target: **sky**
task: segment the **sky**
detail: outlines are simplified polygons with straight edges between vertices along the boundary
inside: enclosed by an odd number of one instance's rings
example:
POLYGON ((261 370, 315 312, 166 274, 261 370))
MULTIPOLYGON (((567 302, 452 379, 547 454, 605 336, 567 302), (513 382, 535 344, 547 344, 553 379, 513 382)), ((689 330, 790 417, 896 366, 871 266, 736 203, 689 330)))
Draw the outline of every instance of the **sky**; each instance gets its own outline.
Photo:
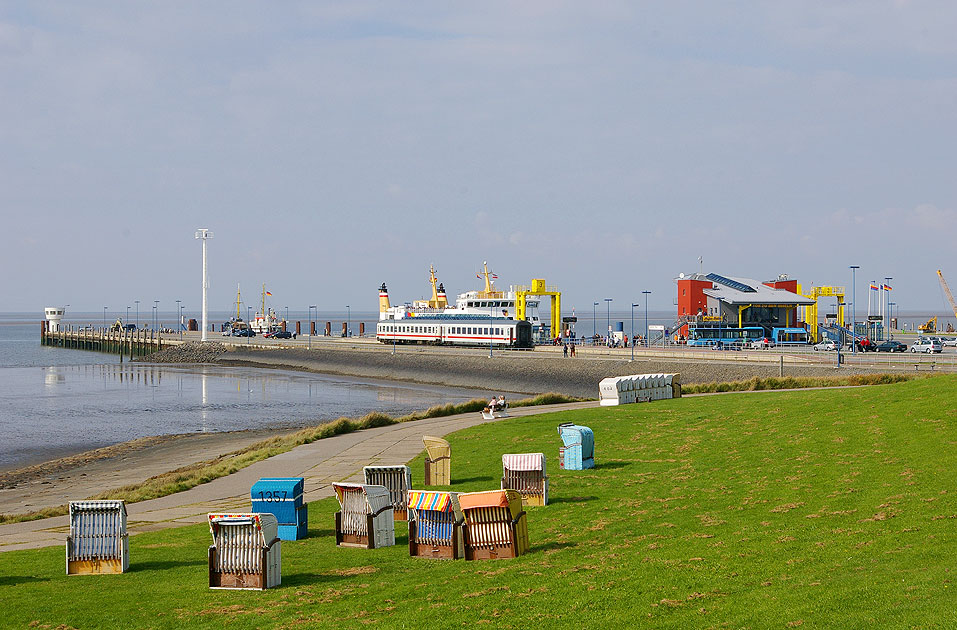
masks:
POLYGON ((938 267, 957 289, 957 179, 953 175, 957 137, 957 4, 941 1, 671 2, 245 2, 0 2, 0 266, 0 311, 36 311, 60 303, 82 312, 154 300, 196 308, 201 300, 201 247, 194 230, 209 228, 210 310, 229 310, 239 283, 251 304, 265 282, 276 307, 377 310, 377 288, 386 281, 394 302, 428 297, 428 265, 434 264, 450 295, 479 287, 475 275, 486 260, 502 286, 543 278, 563 291, 563 306, 581 311, 609 296, 625 309, 648 289, 651 310, 673 309, 676 275, 700 270, 767 281, 785 273, 803 284, 851 286, 850 265, 857 265, 858 304, 865 304, 867 281, 889 277, 899 309, 949 311, 937 280, 938 267))

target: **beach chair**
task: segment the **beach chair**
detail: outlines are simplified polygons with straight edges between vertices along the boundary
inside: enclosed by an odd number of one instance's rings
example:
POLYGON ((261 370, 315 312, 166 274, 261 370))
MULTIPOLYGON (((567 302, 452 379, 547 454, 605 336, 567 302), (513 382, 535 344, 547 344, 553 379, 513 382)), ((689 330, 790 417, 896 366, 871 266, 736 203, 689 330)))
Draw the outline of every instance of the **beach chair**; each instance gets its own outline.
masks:
POLYGON ((408 495, 409 519, 408 523, 410 556, 417 557, 455 559, 464 557, 464 543, 461 531, 463 516, 458 501, 458 493, 417 490, 409 490, 408 495))
POLYGON ((466 560, 505 558, 517 557, 529 551, 527 520, 520 495, 515 490, 496 490, 483 492, 461 493, 458 498, 465 522, 463 526, 464 550, 466 560))
POLYGON ((333 487, 341 507, 340 511, 335 514, 336 546, 360 547, 372 549, 395 545, 394 514, 390 492, 385 486, 348 483, 334 483, 333 487))
POLYGON ((423 440, 427 453, 425 464, 424 486, 451 485, 450 464, 450 444, 442 438, 425 435, 423 440))
POLYGON ((301 476, 293 478, 262 478, 253 485, 251 489, 252 512, 273 514, 278 519, 278 535, 281 540, 297 540, 307 537, 307 505, 303 502, 304 480, 301 476))
POLYGON ((503 474, 500 488, 515 490, 520 494, 525 505, 534 505, 545 506, 548 502, 548 477, 546 473, 546 459, 544 453, 527 453, 525 454, 506 454, 502 456, 503 474))
POLYGON ((112 574, 123 573, 129 568, 129 551, 127 527, 127 515, 124 500, 93 500, 69 502, 70 529, 66 541, 66 575, 112 574))
POLYGON ((394 519, 400 521, 408 521, 408 509, 407 504, 408 494, 412 484, 410 467, 403 465, 396 465, 392 466, 367 466, 363 468, 363 472, 366 485, 380 485, 386 487, 389 491, 394 511, 394 519))
POLYGON ((278 519, 271 513, 209 513, 208 520, 213 543, 208 549, 209 589, 239 589, 262 590, 281 585, 281 541, 278 536, 278 519))
POLYGON ((581 470, 594 468, 594 439, 593 432, 590 428, 572 423, 564 423, 558 426, 558 432, 565 445, 559 449, 560 468, 570 470, 581 470))

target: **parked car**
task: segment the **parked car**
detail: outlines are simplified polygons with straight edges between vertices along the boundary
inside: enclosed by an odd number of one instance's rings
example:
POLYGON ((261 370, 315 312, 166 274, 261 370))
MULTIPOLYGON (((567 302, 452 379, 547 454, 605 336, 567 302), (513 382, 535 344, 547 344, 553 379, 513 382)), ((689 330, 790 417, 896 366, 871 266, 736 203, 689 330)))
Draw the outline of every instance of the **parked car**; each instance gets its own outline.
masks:
POLYGON ((875 351, 876 344, 868 338, 865 337, 857 342, 857 348, 859 352, 875 351))
POLYGON ((256 337, 256 332, 248 328, 243 329, 234 329, 232 335, 239 337, 256 337))
POLYGON ((293 338, 293 333, 288 331, 284 331, 280 330, 281 331, 276 331, 272 333, 271 337, 278 339, 288 339, 293 338))
POLYGON ((911 352, 938 353, 942 353, 942 346, 938 343, 929 338, 919 338, 911 347, 911 352))
POLYGON ((905 352, 907 349, 907 345, 895 340, 888 340, 876 345, 874 349, 878 352, 905 352))
POLYGON ((123 326, 123 329, 126 330, 130 331, 134 331, 137 329, 137 325, 134 323, 128 323, 123 326))
POLYGON ((829 339, 825 339, 818 343, 813 345, 813 350, 818 351, 832 351, 837 350, 837 345, 834 341, 829 339))
POLYGON ((942 345, 946 347, 953 347, 957 346, 957 337, 949 337, 947 338, 942 338, 942 345))
POLYGON ((749 348, 754 349, 768 349, 774 347, 776 343, 771 339, 766 337, 761 339, 757 339, 750 342, 749 348))

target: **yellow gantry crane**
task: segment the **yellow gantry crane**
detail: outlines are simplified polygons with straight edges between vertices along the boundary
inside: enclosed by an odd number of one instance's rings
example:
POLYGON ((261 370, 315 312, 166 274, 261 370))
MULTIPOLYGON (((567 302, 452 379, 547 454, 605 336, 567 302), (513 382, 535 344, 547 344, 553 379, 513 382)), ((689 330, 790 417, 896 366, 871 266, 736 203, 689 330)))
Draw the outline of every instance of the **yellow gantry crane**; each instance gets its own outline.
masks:
POLYGON ((808 324, 809 328, 808 332, 814 342, 819 341, 818 322, 818 300, 822 297, 834 297, 837 301, 837 322, 838 326, 843 328, 845 324, 844 317, 845 288, 837 286, 821 286, 813 287, 806 293, 802 292, 802 288, 799 284, 797 293, 815 301, 813 305, 804 307, 804 321, 808 324))
POLYGON ((545 279, 533 279, 530 286, 515 286, 516 304, 516 320, 526 320, 527 296, 549 296, 551 300, 550 322, 551 328, 550 333, 553 338, 562 334, 561 323, 561 293, 556 287, 546 285, 545 279))

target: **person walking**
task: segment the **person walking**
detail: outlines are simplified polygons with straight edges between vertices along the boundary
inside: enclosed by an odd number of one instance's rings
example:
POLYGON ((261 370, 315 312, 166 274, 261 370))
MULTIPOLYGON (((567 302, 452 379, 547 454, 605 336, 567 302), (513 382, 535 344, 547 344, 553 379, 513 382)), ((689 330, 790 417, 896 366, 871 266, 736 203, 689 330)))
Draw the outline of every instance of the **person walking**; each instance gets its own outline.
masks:
POLYGON ((564 358, 568 358, 568 346, 567 344, 563 344, 563 354, 564 358))
POLYGON ((570 355, 573 359, 576 355, 575 345, 573 342, 570 346, 570 355))

